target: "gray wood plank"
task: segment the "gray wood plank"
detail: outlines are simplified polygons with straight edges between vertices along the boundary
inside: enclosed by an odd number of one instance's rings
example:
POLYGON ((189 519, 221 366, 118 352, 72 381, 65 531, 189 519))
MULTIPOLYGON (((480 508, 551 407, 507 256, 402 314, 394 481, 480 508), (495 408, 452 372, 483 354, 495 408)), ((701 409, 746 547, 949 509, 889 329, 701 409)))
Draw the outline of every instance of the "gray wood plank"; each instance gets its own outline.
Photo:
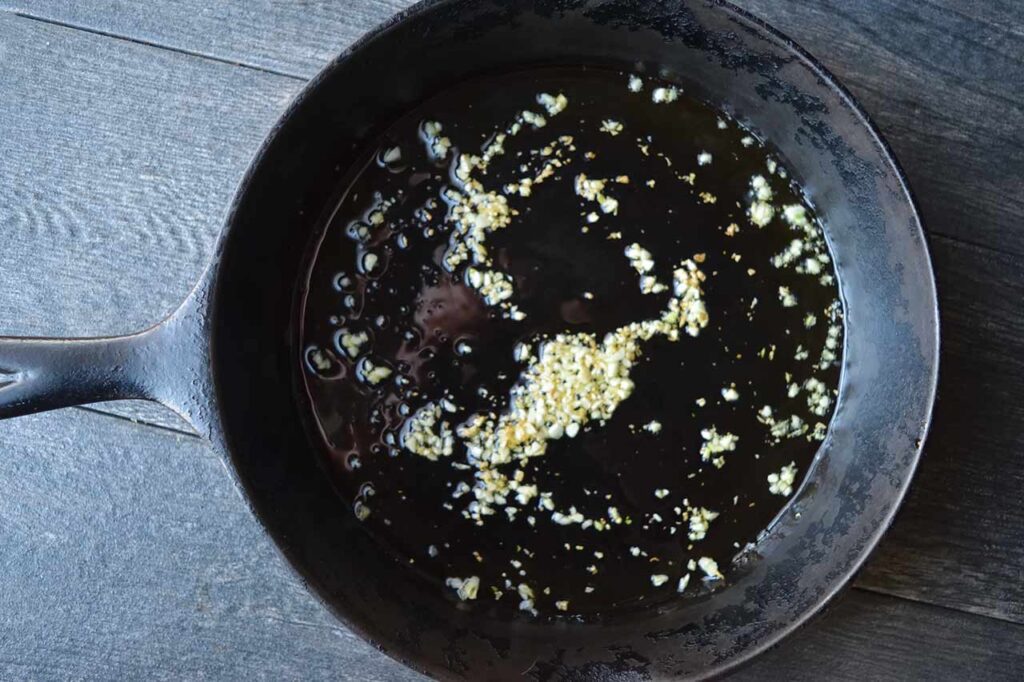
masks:
MULTIPOLYGON (((900 0, 827 0, 811 3, 794 0, 738 0, 737 4, 778 27, 809 49, 851 89, 879 124, 905 166, 922 203, 930 231, 1024 255, 1024 229, 1017 218, 1024 210, 1024 129, 1019 123, 1024 110, 1024 35, 1020 4, 1007 1, 965 3, 958 0, 937 0, 909 4, 900 0)), ((283 2, 272 1, 207 3, 202 0, 178 0, 156 3, 124 3, 117 0, 71 3, 60 0, 0 0, 0 7, 11 7, 32 15, 306 77, 361 34, 411 2, 406 0, 283 2)))
POLYGON ((130 332, 161 319, 181 302, 206 264, 235 187, 253 153, 292 94, 302 85, 295 81, 0 13, 0 50, 5 56, 0 78, 0 224, 4 237, 0 258, 0 332, 11 334, 94 334, 130 332))
MULTIPOLYGON (((333 619, 291 573, 247 509, 223 465, 199 440, 153 429, 140 429, 124 421, 76 409, 0 422, 0 566, 5 582, 0 594, 0 680, 214 679, 219 680, 411 680, 420 678, 370 647, 333 619)), ((1010 679, 1024 669, 1024 627, 853 589, 827 614, 742 672, 738 679, 963 679, 970 675, 983 679, 1010 679)))
POLYGON ((357 679, 370 681, 418 678, 370 647, 337 622, 298 582, 253 518, 221 462, 198 440, 77 409, 0 422, 0 575, 0 679, 50 680, 177 679, 251 680, 357 679))
MULTIPOLYGON (((181 302, 205 267, 230 198, 252 154, 301 82, 31 20, 0 12, 0 92, 0 274, 0 334, 57 336, 114 334, 135 331, 161 319, 181 302)), ((120 414, 180 429, 180 421, 153 406, 117 406, 120 414)))
POLYGON ((252 0, 245 2, 207 2, 203 0, 172 0, 160 2, 124 2, 120 0, 96 0, 71 4, 63 0, 1 0, 0 6, 33 16, 70 24, 91 30, 114 34, 266 70, 309 78, 331 59, 368 30, 413 3, 407 0, 375 0, 369 1, 305 0, 301 3, 282 0, 252 0))
POLYGON ((768 680, 817 682, 823 680, 862 682, 870 680, 1019 680, 1024 672, 1024 627, 939 608, 855 590, 835 604, 829 612, 729 679, 758 681, 768 680))
POLYGON ((938 275, 943 332, 939 396, 925 453, 907 500, 892 529, 860 577, 861 586, 914 599, 1024 623, 1024 471, 1024 409, 1020 388, 1024 383, 1024 275, 1018 258, 944 239, 932 239, 932 251, 938 275))

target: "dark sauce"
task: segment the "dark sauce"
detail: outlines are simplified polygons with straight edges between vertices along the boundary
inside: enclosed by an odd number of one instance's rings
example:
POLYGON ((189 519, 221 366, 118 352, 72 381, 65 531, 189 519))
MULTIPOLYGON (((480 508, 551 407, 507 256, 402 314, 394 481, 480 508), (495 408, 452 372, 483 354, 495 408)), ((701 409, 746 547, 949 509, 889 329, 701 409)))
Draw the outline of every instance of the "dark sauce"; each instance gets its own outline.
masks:
POLYGON ((341 496, 364 520, 366 530, 389 552, 459 603, 446 578, 478 576, 481 588, 471 607, 504 617, 533 617, 520 611, 519 583, 529 584, 541 618, 587 619, 700 594, 727 584, 731 565, 771 522, 790 498, 769 491, 768 477, 792 462, 797 470, 795 491, 810 465, 831 415, 839 374, 838 357, 820 360, 826 346, 842 354, 837 329, 842 320, 830 261, 813 274, 771 264, 800 235, 782 217, 782 206, 807 203, 767 144, 722 113, 684 94, 672 103, 653 104, 652 90, 669 85, 646 78, 641 93, 629 92, 627 73, 583 68, 535 70, 463 84, 426 102, 389 128, 346 182, 312 262, 302 317, 303 372, 324 459, 341 496), (623 249, 635 241, 650 251, 664 280, 677 262, 703 252, 704 298, 711 323, 695 338, 651 338, 631 375, 636 387, 605 425, 589 422, 576 437, 548 441, 547 453, 526 462, 530 480, 589 517, 601 517, 613 505, 628 521, 603 532, 550 522, 551 511, 523 508, 512 521, 500 510, 479 526, 462 515, 469 497, 451 496, 460 481, 472 484, 474 471, 455 467, 466 459, 458 441, 453 456, 431 462, 402 448, 400 434, 406 419, 426 403, 448 397, 459 411, 446 417, 453 425, 478 412, 501 412, 524 366, 513 357, 516 344, 564 332, 602 335, 632 321, 657 318, 669 295, 643 295, 623 249), (441 193, 454 182, 449 168, 461 152, 477 154, 525 108, 545 115, 545 127, 525 126, 478 177, 490 190, 538 172, 546 147, 563 135, 574 138, 566 163, 527 197, 507 195, 518 215, 487 241, 494 267, 512 275, 523 321, 511 320, 464 283, 462 268, 451 274, 441 263, 452 227, 441 193), (573 179, 581 172, 592 178, 628 176, 629 182, 608 187, 619 203, 618 215, 608 215, 573 192, 573 179), (712 426, 739 437, 721 469, 701 460, 702 430, 712 426), (769 179, 776 216, 762 229, 749 219, 752 176, 769 179), (718 512, 704 539, 692 541, 676 510, 683 501, 718 512), (776 440, 758 413, 767 404, 776 417, 800 415, 807 433, 776 440), (424 121, 439 121, 452 146, 444 160, 429 156, 420 131, 424 121), (822 415, 809 412, 804 382, 811 376, 825 384, 830 403, 822 415), (549 117, 535 97, 544 92, 568 97, 565 111, 549 117), (688 561, 714 558, 726 578, 710 581, 688 561), (366 334, 359 361, 350 358, 340 339, 347 334, 366 334), (391 373, 376 384, 365 381, 365 357, 391 373), (778 288, 788 287, 798 305, 784 307, 778 288), (601 130, 604 120, 622 123, 617 136, 601 130), (732 384, 740 397, 728 402, 721 391, 732 384), (677 594, 678 580, 690 573, 687 591, 677 594), (665 585, 653 586, 651 575, 668 575, 665 585), (661 423, 657 434, 642 428, 653 420, 661 423), (701 152, 711 153, 711 163, 699 165, 701 152), (372 214, 384 204, 380 225, 372 214))

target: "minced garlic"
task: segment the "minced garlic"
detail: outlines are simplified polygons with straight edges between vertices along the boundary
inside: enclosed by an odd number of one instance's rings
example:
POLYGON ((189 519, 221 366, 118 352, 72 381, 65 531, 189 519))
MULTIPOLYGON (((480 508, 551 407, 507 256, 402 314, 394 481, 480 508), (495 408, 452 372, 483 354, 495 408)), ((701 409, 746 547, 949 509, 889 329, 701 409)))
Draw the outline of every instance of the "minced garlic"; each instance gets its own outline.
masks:
POLYGON ((604 194, 605 187, 610 181, 605 179, 591 179, 582 173, 576 176, 574 183, 576 194, 587 200, 596 202, 602 211, 607 214, 618 214, 619 202, 613 198, 604 194))
POLYGON ((716 512, 703 508, 694 508, 690 510, 688 538, 692 541, 697 541, 705 538, 711 522, 720 515, 716 512))
MULTIPOLYGON (((636 520, 612 506, 588 519, 589 509, 559 506, 552 493, 538 488, 535 467, 526 460, 546 454, 552 441, 580 434, 605 423, 635 390, 631 373, 643 355, 647 341, 660 336, 676 342, 683 331, 694 337, 709 324, 701 290, 703 254, 675 268, 669 288, 668 269, 660 271, 651 252, 633 242, 624 251, 644 294, 672 293, 659 316, 626 324, 602 336, 591 333, 547 334, 515 346, 515 358, 523 370, 502 406, 496 402, 458 423, 452 416, 459 411, 448 399, 435 399, 412 413, 405 403, 400 441, 407 450, 434 462, 464 449, 452 464, 466 480, 451 480, 447 510, 456 498, 464 516, 480 524, 492 515, 513 521, 524 517, 530 525, 548 518, 554 525, 602 531, 618 524, 643 526, 664 521, 659 513, 644 513, 636 520)), ((444 266, 479 295, 487 305, 500 307, 508 318, 523 314, 514 305, 517 284, 488 250, 488 237, 514 224, 523 203, 547 178, 560 178, 573 157, 560 155, 559 141, 520 155, 543 164, 534 176, 528 163, 518 165, 517 179, 492 192, 486 176, 491 159, 504 153, 504 140, 529 126, 540 129, 569 106, 565 95, 540 93, 536 98, 543 115, 525 110, 479 154, 454 154, 439 122, 425 122, 420 130, 434 159, 451 158, 452 187, 442 191, 448 203, 449 242, 442 256, 444 266)), ((803 206, 776 206, 769 179, 775 178, 776 164, 769 160, 766 176, 752 176, 747 214, 752 224, 764 228, 779 215, 797 234, 771 263, 824 279, 829 263, 822 239, 809 237, 812 224, 803 206)), ((590 178, 579 172, 573 181, 576 194, 584 200, 575 224, 595 233, 621 208, 612 183, 628 184, 628 177, 590 178)), ((687 536, 691 543, 704 540, 719 513, 681 501, 662 527, 687 536)), ((776 418, 767 405, 757 416, 776 440, 800 436, 823 438, 826 426, 818 420, 812 427, 798 415, 776 418)), ((809 412, 824 418, 834 399, 819 379, 785 376, 789 397, 806 397, 809 412)), ((726 453, 737 450, 738 436, 719 432, 714 425, 702 430, 701 458, 721 469, 726 453)), ((675 579, 678 593, 687 589, 692 573, 679 573, 672 561, 631 547, 630 554, 667 572, 650 574, 651 585, 658 588, 675 579)), ((790 495, 797 471, 793 463, 768 477, 771 494, 790 495)), ((369 341, 368 333, 343 331, 335 343, 355 360, 369 341)), ((682 190, 709 205, 718 198, 696 186, 696 173, 685 175, 661 154, 672 174, 693 187, 682 190)), ((503 589, 519 593, 521 610, 537 615, 533 589, 524 582, 516 586, 509 572, 503 589)), ((446 580, 463 600, 476 599, 480 580, 475 576, 446 580)), ((393 371, 364 357, 359 375, 370 384, 385 380, 393 371)), ((704 557, 686 564, 691 572, 699 566, 709 581, 723 578, 715 559, 704 557)), ((834 325, 819 362, 831 366, 839 350, 839 326, 834 325)), ((663 104, 679 98, 678 88, 660 87, 651 92, 652 101, 663 104)), ((374 227, 384 225, 388 217, 379 210, 359 218, 367 224, 366 245, 374 227)), ((605 118, 599 130, 614 137, 625 131, 622 122, 605 118)), ((741 396, 734 383, 720 389, 722 400, 734 404, 741 396)), ((365 273, 382 266, 377 256, 367 253, 360 262, 365 273)), ((783 286, 778 294, 784 308, 797 306, 796 296, 783 286)), ((729 237, 737 236, 741 228, 729 218, 717 227, 729 237)), ((658 435, 663 424, 653 419, 639 428, 658 435)), ((645 84, 637 75, 629 77, 629 90, 639 92, 645 84)), ((817 324, 817 315, 800 311, 807 329, 817 324)), ((697 165, 712 164, 711 152, 699 151, 697 165)), ((659 487, 652 492, 659 501, 674 493, 659 487)), ((608 564, 598 561, 587 569, 595 575, 608 564)), ((553 601, 557 610, 568 611, 569 600, 553 601)), ((513 565, 524 580, 527 570, 516 560, 513 565)), ((750 135, 742 141, 746 147, 755 143, 750 135)), ((643 176, 633 175, 634 182, 645 184, 643 176)), ((584 291, 582 298, 593 301, 593 294, 584 291)), ((616 500, 609 494, 601 507, 616 500)), ((402 157, 387 151, 394 163, 402 157)), ((430 545, 429 556, 437 556, 437 549, 430 545)), ((813 363, 802 367, 817 372, 813 363)), ((615 231, 607 239, 622 238, 615 231)))
POLYGON ((537 100, 546 110, 550 116, 554 116, 562 112, 568 106, 568 101, 564 94, 552 95, 546 93, 542 93, 537 96, 537 100))
POLYGON ((769 491, 773 494, 785 496, 791 495, 793 490, 792 486, 795 481, 797 470, 793 461, 789 465, 785 466, 777 473, 770 474, 767 478, 769 485, 769 491))
POLYGON ((506 301, 512 297, 514 293, 512 277, 502 272, 493 270, 481 270, 471 267, 466 269, 466 283, 479 292, 488 305, 497 305, 506 301))
POLYGON ((672 87, 657 87, 652 93, 652 101, 655 103, 670 103, 676 101, 679 96, 679 90, 674 86, 672 87))
POLYGON ((519 606, 520 610, 528 612, 537 617, 538 613, 534 605, 534 592, 527 583, 518 584, 517 590, 520 597, 521 601, 519 606))
POLYGON ((369 335, 365 332, 351 332, 343 329, 339 337, 340 344, 347 354, 352 358, 356 358, 359 354, 361 347, 365 344, 369 342, 369 335))
POLYGON ((451 147, 451 140, 447 137, 441 136, 442 126, 439 122, 433 121, 424 121, 420 127, 420 136, 426 146, 428 154, 435 159, 442 160, 446 158, 451 147))
MULTIPOLYGON (((459 189, 449 188, 443 197, 450 205, 449 219, 454 226, 443 260, 446 267, 451 271, 468 261, 477 266, 490 266, 492 262, 486 244, 490 234, 509 226, 517 213, 502 194, 486 188, 474 175, 475 171, 486 172, 492 159, 505 153, 504 142, 522 129, 518 120, 503 132, 497 134, 481 155, 461 154, 453 173, 461 184, 459 189)), ((467 273, 469 284, 480 290, 488 304, 500 306, 511 319, 520 320, 526 316, 508 301, 514 292, 511 277, 495 270, 480 269, 475 276, 472 271, 467 273)), ((522 179, 503 188, 506 193, 529 197, 533 187, 551 177, 563 163, 559 158, 551 158, 535 177, 522 179)), ((565 95, 542 93, 536 97, 552 117, 566 109, 568 101, 565 95)), ((518 119, 540 129, 547 121, 538 114, 523 110, 518 119)), ((558 157, 562 149, 572 148, 572 136, 562 136, 550 146, 550 154, 558 157)), ((428 121, 420 130, 436 133, 440 130, 440 124, 428 121)), ((617 211, 617 205, 608 207, 609 212, 617 211)))
POLYGON ((641 276, 639 280, 641 292, 645 294, 657 294, 666 291, 667 287, 653 276, 648 274, 654 267, 654 262, 651 253, 635 242, 625 249, 625 254, 631 265, 641 276))
MULTIPOLYGON (((483 517, 493 514, 495 506, 505 506, 519 484, 498 470, 503 464, 545 454, 547 442, 577 431, 591 421, 603 422, 610 419, 618 405, 633 392, 630 370, 642 354, 642 343, 657 335, 676 341, 681 329, 694 336, 707 324, 708 318, 701 296, 700 286, 704 276, 691 259, 674 271, 674 294, 659 319, 631 323, 608 334, 599 342, 593 333, 560 334, 542 343, 537 356, 531 356, 521 378, 511 390, 507 412, 500 415, 476 414, 455 430, 466 446, 467 463, 477 470, 473 491, 475 499, 466 510, 467 516, 481 522, 483 517)), ((452 442, 438 406, 428 405, 417 412, 407 423, 403 431, 403 444, 417 454, 433 459, 451 454, 452 442)), ((569 514, 560 511, 555 519, 578 523, 585 520, 571 509, 569 514)))
POLYGON ((795 307, 797 304, 797 297, 792 293, 788 287, 780 286, 778 289, 778 295, 783 307, 795 307))
POLYGON ((521 117, 524 122, 532 126, 535 130, 546 126, 547 120, 541 115, 525 109, 521 114, 521 117))
POLYGON ((644 430, 652 434, 656 434, 661 431, 662 427, 661 423, 656 420, 653 420, 644 425, 644 430))
POLYGON ((751 187, 754 198, 748 210, 748 216, 753 224, 759 227, 764 227, 771 221, 775 214, 775 209, 771 202, 773 195, 771 188, 766 179, 762 175, 757 175, 751 178, 751 187))
POLYGON ((402 430, 401 439, 402 445, 411 452, 436 462, 439 457, 446 457, 452 454, 454 446, 454 437, 450 424, 441 420, 442 411, 440 405, 429 403, 412 415, 405 423, 402 430))
POLYGON ((715 580, 724 578, 719 569, 717 562, 713 559, 709 557, 701 557, 697 563, 698 565, 705 574, 707 579, 715 580))
POLYGON ((480 581, 478 576, 472 576, 464 579, 458 578, 447 578, 446 585, 456 590, 460 600, 475 600, 477 597, 480 581))
POLYGON ((652 254, 635 242, 626 247, 625 254, 631 265, 638 273, 645 274, 651 271, 655 267, 652 254))
MULTIPOLYGON (((778 419, 774 416, 774 412, 770 406, 764 405, 757 414, 758 421, 769 427, 769 431, 772 438, 772 442, 777 443, 784 439, 794 438, 805 435, 809 430, 809 425, 798 415, 794 414, 787 418, 778 419)), ((825 437, 823 432, 819 434, 817 429, 812 434, 812 439, 821 440, 825 437)))
POLYGON ((703 461, 709 461, 717 468, 724 466, 724 458, 721 453, 734 451, 739 437, 731 433, 719 434, 715 426, 701 430, 701 435, 704 441, 700 449, 700 453, 703 461))
POLYGON ((805 382, 804 387, 808 393, 807 401, 808 407, 812 413, 818 416, 824 416, 828 411, 831 406, 832 401, 826 385, 815 377, 811 377, 805 382))
POLYGON ((612 119, 604 119, 601 124, 600 131, 608 134, 614 137, 620 134, 625 129, 622 123, 612 119))
POLYGON ((357 365, 357 375, 366 382, 372 385, 376 385, 386 379, 394 373, 391 369, 382 365, 375 364, 369 357, 362 359, 357 365))
POLYGON ((774 209, 772 205, 765 202, 756 201, 751 204, 748 213, 750 220, 753 224, 759 227, 763 227, 770 223, 774 215, 774 209))

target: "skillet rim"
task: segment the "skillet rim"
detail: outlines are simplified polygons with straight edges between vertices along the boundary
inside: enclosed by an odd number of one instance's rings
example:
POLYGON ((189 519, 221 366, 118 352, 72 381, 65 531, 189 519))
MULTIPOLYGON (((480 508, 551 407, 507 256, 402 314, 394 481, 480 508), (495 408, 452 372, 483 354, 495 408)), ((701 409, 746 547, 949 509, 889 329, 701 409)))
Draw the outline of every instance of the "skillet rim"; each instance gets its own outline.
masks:
MULTIPOLYGON (((926 415, 917 432, 912 455, 905 465, 906 474, 901 486, 891 495, 892 507, 868 537, 858 557, 829 581, 830 585, 814 604, 757 644, 694 675, 695 679, 719 678, 744 666, 823 614, 851 584, 891 526, 903 503, 917 471, 933 418, 939 380, 941 349, 941 323, 936 280, 929 246, 930 240, 924 226, 919 205, 905 172, 877 125, 855 97, 828 68, 797 42, 759 17, 727 0, 703 0, 707 7, 730 14, 753 29, 759 38, 777 44, 796 58, 834 92, 868 133, 884 164, 892 171, 912 216, 911 237, 919 240, 921 247, 918 252, 928 288, 920 291, 919 298, 929 298, 933 343, 931 357, 926 353, 924 358, 928 373, 927 392, 922 397, 926 415)), ((253 183, 282 130, 337 68, 365 46, 383 36, 396 26, 408 20, 462 0, 421 0, 390 17, 365 33, 325 65, 296 93, 269 130, 247 166, 225 214, 224 225, 199 289, 205 289, 204 320, 209 331, 207 352, 210 371, 212 412, 208 434, 211 442, 232 465, 228 468, 235 483, 244 494, 244 502, 294 575, 311 595, 348 629, 393 660, 430 677, 438 672, 402 656, 396 647, 386 646, 333 604, 307 577, 292 558, 294 552, 287 548, 255 505, 252 487, 242 475, 222 422, 221 391, 215 368, 216 327, 211 321, 217 318, 222 257, 235 229, 236 221, 253 183)), ((699 0, 685 0, 686 4, 701 4, 699 0)))

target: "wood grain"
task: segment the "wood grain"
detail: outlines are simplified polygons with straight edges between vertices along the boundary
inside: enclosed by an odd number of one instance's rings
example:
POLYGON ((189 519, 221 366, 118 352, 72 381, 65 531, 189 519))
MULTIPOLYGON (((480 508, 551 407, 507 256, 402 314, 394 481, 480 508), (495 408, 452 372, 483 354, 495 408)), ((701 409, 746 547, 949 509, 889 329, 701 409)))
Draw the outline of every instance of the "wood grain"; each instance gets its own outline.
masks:
POLYGON ((845 596, 830 611, 734 676, 730 680, 768 680, 817 682, 821 680, 861 682, 868 680, 1019 680, 1024 667, 1024 627, 855 590, 845 596))
MULTIPOLYGON (((796 38, 849 86, 879 124, 908 171, 931 233, 943 313, 943 373, 933 431, 907 504, 855 589, 823 620, 745 672, 760 679, 841 679, 1021 677, 1024 612, 1024 413, 1019 387, 1024 383, 1024 275, 1015 258, 1024 254, 1024 131, 1024 11, 1013 1, 959 2, 740 0, 742 5, 796 38), (993 617, 981 618, 911 602, 926 602, 993 617)), ((71 4, 54 0, 0 0, 3 6, 44 20, 0 14, 0 333, 39 335, 122 333, 151 324, 176 306, 204 266, 235 185, 250 156, 291 95, 333 54, 407 2, 257 1, 125 3, 115 0, 71 4)), ((0 424, 0 562, 6 582, 0 593, 0 679, 135 678, 412 679, 412 675, 368 648, 332 620, 290 576, 245 509, 223 469, 198 440, 78 409, 0 424)), ((98 409, 173 429, 184 425, 159 407, 117 404, 98 409)))
POLYGON ((346 2, 334 0, 306 0, 299 2, 284 0, 250 0, 246 2, 208 2, 204 0, 172 0, 160 2, 124 2, 120 0, 94 0, 70 3, 65 0, 0 0, 0 7, 96 31, 130 38, 216 59, 309 79, 330 60, 367 31, 413 3, 407 0, 381 0, 346 2))
POLYGON ((11 334, 89 335, 135 331, 162 318, 181 302, 205 266, 234 189, 255 150, 292 94, 301 86, 296 81, 34 21, 0 12, 0 91, 0 226, 4 237, 0 255, 0 332, 11 334))
MULTIPOLYGON (((798 0, 740 0, 736 3, 796 39, 847 85, 872 115, 896 151, 918 194, 931 232, 1024 255, 1024 229, 1018 217, 1024 212, 1024 79, 1024 40, 1019 5, 1006 0, 964 3, 959 0, 934 0, 909 4, 902 0, 802 2, 798 0)), ((208 3, 198 0, 130 4, 116 0, 70 3, 59 0, 0 0, 0 4, 28 14, 268 69, 308 77, 354 39, 411 2, 404 0, 334 2, 327 0, 299 3, 269 1, 208 3)))
MULTIPOLYGON (((135 331, 158 321, 181 302, 205 267, 233 192, 254 151, 301 82, 0 13, 0 200, 0 334, 48 336, 119 334, 135 331)), ((181 422, 161 408, 137 403, 111 409, 125 416, 181 429, 181 422)))
POLYGON ((286 565, 246 507, 221 461, 199 440, 77 409, 0 422, 0 576, 0 680, 109 680, 124 679, 301 680, 346 678, 370 681, 417 679, 415 675, 383 656, 335 620, 307 591, 286 565))

